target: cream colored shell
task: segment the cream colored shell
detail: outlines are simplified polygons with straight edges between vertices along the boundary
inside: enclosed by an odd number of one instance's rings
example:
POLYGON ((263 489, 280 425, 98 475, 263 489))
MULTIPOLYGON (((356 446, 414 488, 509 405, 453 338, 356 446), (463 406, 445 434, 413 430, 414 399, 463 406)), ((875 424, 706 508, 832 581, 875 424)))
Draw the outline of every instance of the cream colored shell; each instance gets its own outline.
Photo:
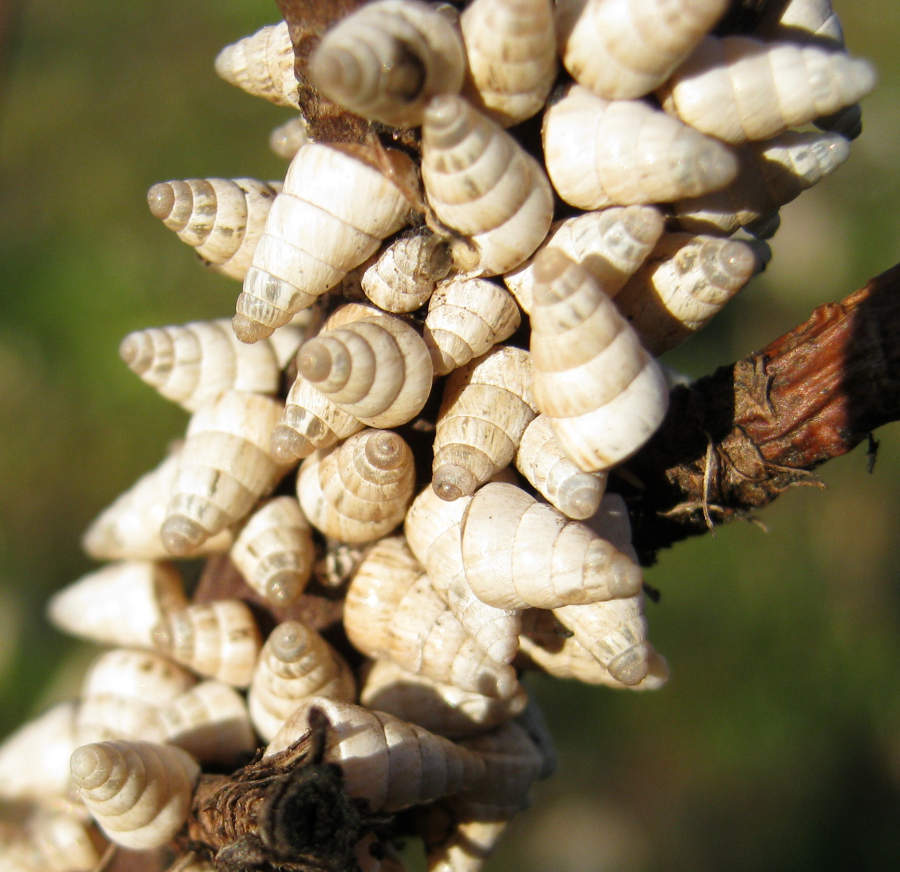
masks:
POLYGON ((435 95, 458 92, 462 84, 466 63, 465 51, 453 17, 435 6, 416 0, 377 0, 346 16, 326 33, 310 58, 309 78, 323 94, 358 115, 396 127, 419 126, 426 103, 435 95))
POLYGON ((272 432, 283 411, 283 403, 263 396, 237 391, 229 391, 196 411, 190 421, 160 533, 163 544, 173 554, 182 556, 210 537, 242 518, 259 498, 272 490, 285 471, 270 453, 269 445, 272 432))
POLYGON ((452 500, 471 494, 500 470, 512 462, 524 429, 537 413, 531 392, 532 370, 528 352, 511 346, 502 346, 454 371, 446 381, 435 430, 432 487, 441 499, 452 500))
POLYGON ((294 73, 294 51, 286 20, 277 24, 264 26, 253 34, 227 46, 219 52, 215 60, 215 70, 220 77, 250 94, 267 100, 281 106, 296 108, 298 104, 298 83, 294 73))
POLYGON ((547 248, 535 262, 535 296, 532 317, 531 353, 534 370, 533 392, 539 409, 549 416, 562 447, 583 471, 605 470, 633 453, 650 437, 662 421, 668 406, 668 387, 662 371, 631 329, 586 271, 555 248, 547 248))
POLYGON ((455 739, 479 733, 496 726, 520 713, 528 702, 525 692, 521 687, 512 697, 501 699, 484 695, 432 680, 426 676, 410 673, 388 660, 375 660, 366 673, 360 696, 361 704, 373 709, 387 712, 404 720, 416 723, 434 733, 455 739))
POLYGON ((297 479, 297 497, 305 515, 313 526, 328 536, 350 543, 373 541, 387 534, 402 521, 414 493, 415 475, 413 454, 405 440, 394 431, 366 429, 326 452, 320 452, 304 460, 297 479))
POLYGON ((426 675, 434 680, 492 697, 509 698, 518 691, 514 670, 490 659, 465 629, 436 592, 399 536, 378 542, 362 561, 348 589, 344 609, 344 625, 350 641, 358 650, 375 659, 388 659, 410 672, 426 675))
POLYGON ((154 706, 164 705, 191 687, 196 681, 195 677, 187 670, 157 652, 127 648, 114 648, 103 653, 94 659, 86 672, 81 685, 81 696, 85 698, 102 694, 115 694, 119 696, 139 699, 154 706))
POLYGON ((552 423, 546 415, 540 413, 528 425, 523 432, 515 457, 516 468, 551 505, 568 517, 578 520, 589 518, 596 512, 605 489, 607 476, 605 472, 588 473, 581 470, 568 456, 554 433, 552 423))
POLYGON ((255 617, 243 601, 231 599, 222 599, 206 603, 193 604, 177 611, 171 611, 162 618, 153 630, 153 641, 156 647, 178 662, 202 676, 210 677, 237 687, 245 687, 249 685, 256 660, 262 644, 255 617))
POLYGON ((664 202, 720 189, 733 179, 737 171, 737 159, 727 146, 702 134, 643 101, 635 100, 606 100, 577 85, 572 85, 559 100, 549 106, 544 115, 542 135, 546 168, 554 188, 565 201, 581 209, 599 209, 607 206, 664 202))
MULTIPOLYGON (((40 872, 95 872, 100 868, 101 855, 105 841, 89 821, 83 820, 81 816, 65 811, 39 808, 28 816, 25 824, 29 842, 33 845, 40 862, 36 868, 40 872)), ((4 865, 5 872, 15 872, 4 865)))
POLYGON ((287 747, 309 731, 309 713, 314 707, 325 713, 329 723, 324 761, 338 763, 343 774, 344 786, 349 796, 367 801, 370 811, 393 812, 477 787, 483 779, 485 770, 484 762, 479 755, 415 725, 400 720, 388 714, 369 710, 349 703, 314 697, 303 702, 267 747, 264 756, 269 756, 287 747))
POLYGON ((292 603, 301 595, 311 575, 315 554, 310 527, 296 499, 289 496, 280 496, 266 502, 250 516, 235 540, 230 557, 249 585, 273 604, 280 606, 292 603))
POLYGON ((643 345, 651 354, 660 355, 679 344, 705 325, 765 265, 767 258, 761 257, 752 245, 742 241, 685 233, 671 233, 663 235, 650 257, 615 297, 615 305, 637 333, 643 345))
POLYGON ((551 0, 473 0, 461 14, 460 25, 469 63, 463 93, 476 107, 505 127, 514 125, 536 114, 542 107, 557 76, 556 43, 551 0))
POLYGON ((411 206, 404 187, 406 179, 414 171, 410 159, 396 150, 380 151, 379 156, 390 177, 379 167, 366 162, 360 147, 328 145, 311 142, 299 148, 288 169, 281 192, 275 199, 236 304, 233 326, 237 337, 251 343, 270 334, 276 327, 289 322, 293 314, 312 305, 319 296, 340 282, 346 273, 363 262, 379 248, 382 240, 400 229, 408 220, 411 206))
POLYGON ((423 332, 423 338, 431 354, 436 375, 444 375, 466 364, 475 357, 486 353, 496 344, 508 338, 518 329, 521 321, 519 310, 512 296, 496 283, 485 279, 453 277, 439 283, 430 299, 423 332))
POLYGON ((350 303, 347 321, 339 324, 335 322, 301 347, 298 357, 299 373, 344 411, 371 427, 383 428, 394 427, 409 421, 422 409, 430 392, 433 376, 431 357, 423 339, 416 330, 400 318, 373 308, 350 303))
POLYGON ((195 248, 197 255, 216 271, 242 281, 250 265, 254 249, 262 233, 270 207, 281 185, 276 182, 264 182, 247 178, 231 179, 209 178, 167 181, 154 184, 147 193, 147 201, 152 215, 158 218, 184 242, 195 248))
POLYGON ((253 724, 260 736, 269 741, 273 737, 302 700, 311 696, 319 696, 351 702, 355 699, 356 688, 352 672, 346 662, 317 632, 298 621, 287 621, 277 625, 266 641, 256 665, 248 695, 248 706, 253 724))
POLYGON ((460 97, 445 95, 433 99, 427 107, 422 128, 422 177, 428 201, 438 221, 468 238, 454 243, 454 257, 458 266, 469 275, 498 275, 516 267, 532 253, 544 238, 552 220, 553 198, 550 184, 540 164, 510 135, 460 97))
POLYGON ((428 846, 427 859, 427 872, 480 872, 509 824, 507 819, 486 821, 476 820, 457 820, 450 834, 438 844, 428 846))
MULTIPOLYGON (((171 556, 162 543, 160 528, 165 518, 167 505, 177 474, 180 454, 183 448, 182 443, 156 467, 142 476, 127 490, 114 500, 91 524, 82 539, 82 547, 87 554, 95 559, 122 560, 148 560, 165 558, 171 556)), ((228 550, 232 541, 231 530, 222 530, 182 556, 194 556, 228 550)))
POLYGON ((770 138, 790 127, 804 124, 822 115, 827 115, 856 102, 875 88, 876 72, 868 61, 814 46, 801 46, 786 42, 766 43, 746 37, 731 36, 722 38, 706 37, 691 56, 657 93, 664 109, 702 132, 732 143, 770 138), (748 102, 742 95, 753 92, 755 98, 748 102))
POLYGON ((86 575, 54 594, 48 602, 47 614, 52 624, 68 633, 102 643, 123 646, 152 647, 152 632, 155 626, 169 611, 182 608, 186 603, 180 572, 172 564, 146 561, 125 561, 107 565, 86 575))
POLYGON ((191 412, 216 399, 228 390, 233 390, 273 395, 281 390, 281 373, 303 341, 305 331, 299 327, 285 325, 266 340, 250 345, 237 341, 228 319, 139 330, 128 334, 119 345, 119 356, 141 379, 156 389, 164 396, 191 412))
POLYGON ((145 742, 116 741, 83 745, 72 753, 70 764, 72 778, 84 803, 109 838, 118 844, 134 850, 147 850, 165 845, 182 826, 188 815, 194 785, 199 775, 200 767, 186 752, 172 746, 145 742))
POLYGON ((135 739, 161 742, 165 738, 158 707, 141 699, 117 695, 112 692, 84 697, 79 703, 75 721, 78 744, 83 744, 114 739, 135 739))
POLYGON ((646 94, 667 79, 669 75, 690 53, 699 40, 708 32, 727 7, 727 0, 556 0, 556 17, 560 54, 566 68, 577 81, 603 97, 611 99, 628 99, 646 94))
POLYGON ((278 156, 290 161, 302 145, 309 141, 307 122, 303 117, 299 116, 291 119, 273 129, 269 137, 269 147, 278 156))
POLYGON ((560 250, 587 270, 606 294, 611 297, 621 288, 649 254, 663 231, 664 221, 659 210, 651 206, 632 205, 625 207, 610 207, 602 210, 583 213, 556 223, 537 253, 522 266, 504 276, 504 281, 523 310, 530 313, 533 307, 534 271, 534 259, 546 248, 552 247, 560 250))

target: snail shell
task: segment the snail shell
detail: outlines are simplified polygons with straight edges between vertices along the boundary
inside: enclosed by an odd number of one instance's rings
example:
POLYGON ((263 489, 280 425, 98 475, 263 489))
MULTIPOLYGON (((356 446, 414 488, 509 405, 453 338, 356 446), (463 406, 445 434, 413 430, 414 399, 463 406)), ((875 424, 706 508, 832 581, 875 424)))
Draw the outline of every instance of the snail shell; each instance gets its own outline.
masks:
POLYGON ((804 38, 819 45, 844 48, 843 30, 839 17, 833 10, 831 0, 790 0, 785 4, 771 7, 764 15, 756 29, 759 35, 769 40, 776 40, 780 39, 798 41, 804 38))
POLYGON ((454 739, 475 734, 498 725, 520 713, 527 703, 527 696, 521 687, 512 697, 501 699, 487 696, 433 680, 426 676, 410 673, 388 660, 375 660, 366 674, 360 697, 360 703, 371 709, 387 712, 401 719, 415 723, 434 733, 454 739))
MULTIPOLYGON (((153 560, 170 556, 160 538, 160 528, 165 518, 167 504, 175 482, 181 450, 180 446, 155 468, 141 477, 102 512, 92 523, 82 538, 82 547, 87 554, 95 559, 120 560, 153 560)), ((228 550, 233 539, 230 530, 223 530, 201 543, 197 548, 181 556, 192 556, 228 550)))
MULTIPOLYGON (((93 872, 100 867, 101 855, 105 842, 95 828, 76 815, 66 811, 38 808, 26 820, 27 835, 41 861, 35 868, 41 872, 93 872)), ((6 872, 16 872, 4 866, 6 872)))
POLYGON ((120 696, 111 692, 85 697, 80 701, 76 717, 76 733, 78 744, 84 744, 113 739, 131 739, 162 742, 165 738, 157 706, 133 697, 120 696))
POLYGON ((729 148, 641 101, 635 100, 606 100, 577 85, 573 85, 544 114, 542 135, 546 167, 554 188, 565 201, 581 209, 598 209, 615 204, 639 204, 665 202, 720 189, 733 179, 737 171, 737 159, 729 148))
POLYGON ((479 489, 470 500, 461 524, 463 556, 467 580, 475 594, 484 601, 499 608, 516 609, 531 607, 547 608, 632 596, 642 588, 641 570, 632 558, 595 534, 587 526, 570 520, 549 506, 538 502, 514 484, 492 482, 479 489))
POLYGON ((287 747, 310 730, 309 715, 312 709, 323 711, 329 722, 324 761, 338 764, 342 770, 344 785, 349 796, 367 801, 371 812, 392 812, 454 794, 480 783, 484 775, 484 763, 479 755, 423 728, 400 720, 386 713, 373 711, 345 702, 313 697, 302 703, 267 747, 264 756, 269 756, 287 747))
POLYGON ((388 533, 402 521, 413 495, 415 483, 415 471, 412 451, 401 436, 393 431, 368 429, 350 437, 342 444, 326 452, 317 453, 303 461, 297 481, 297 496, 304 513, 312 525, 327 535, 345 542, 356 543, 373 541, 388 533))
POLYGON ((249 345, 237 341, 227 318, 214 321, 201 322, 135 331, 125 337, 119 347, 120 357, 141 379, 155 388, 164 396, 191 412, 212 401, 228 390, 233 390, 273 395, 281 389, 281 373, 303 341, 305 330, 288 324, 264 341, 249 345))
POLYGON ((678 345, 706 324, 765 264, 767 259, 757 254, 755 247, 743 241, 685 233, 669 233, 663 235, 650 257, 615 297, 615 305, 635 330, 647 351, 657 356, 678 345))
POLYGON ((195 248, 197 255, 218 272, 241 281, 249 268, 254 250, 262 233, 272 203, 281 185, 275 181, 269 183, 247 178, 231 179, 209 178, 167 181, 154 184, 147 193, 147 201, 152 215, 158 218, 184 242, 195 248))
POLYGON ((435 94, 457 93, 461 87, 466 66, 465 51, 453 18, 442 10, 416 0, 377 0, 348 15, 326 33, 310 58, 309 78, 323 94, 358 115, 396 127, 419 126, 425 106, 435 94))
POLYGON ((351 304, 353 319, 325 330, 302 346, 298 355, 299 373, 343 410, 370 427, 383 428, 395 427, 412 419, 423 407, 430 392, 433 376, 430 353, 421 336, 403 320, 373 308, 351 304))
POLYGON ((555 435, 551 421, 545 414, 539 414, 531 421, 523 432, 515 458, 516 468, 549 503, 569 518, 581 520, 591 517, 597 510, 606 487, 606 472, 587 473, 581 470, 569 457, 555 435))
POLYGON ((534 371, 533 391, 539 409, 551 417, 556 436, 568 454, 583 471, 598 471, 614 465, 638 449, 654 432, 667 412, 668 388, 663 372, 610 301, 585 270, 553 247, 544 250, 535 261, 535 295, 532 316, 531 354, 534 371))
POLYGON ((453 500, 472 493, 498 471, 512 462, 524 429, 537 413, 531 391, 532 370, 528 352, 511 346, 502 346, 452 372, 446 383, 435 431, 432 487, 442 499, 453 500))
POLYGON ((112 694, 142 700, 154 706, 162 706, 191 687, 197 681, 190 672, 157 652, 127 648, 115 648, 101 654, 93 661, 85 674, 81 687, 81 697, 86 698, 103 694, 112 694))
POLYGON ((436 375, 444 375, 466 364, 474 358, 487 352, 496 344, 508 338, 519 328, 521 317, 513 297, 496 283, 485 279, 473 278, 451 278, 438 284, 430 299, 424 327, 423 338, 431 354, 436 375))
POLYGON ((837 133, 817 133, 809 131, 788 131, 772 139, 744 146, 739 152, 740 169, 733 183, 723 190, 675 203, 674 210, 680 229, 697 233, 730 234, 742 226, 752 224, 771 214, 840 166, 849 156, 849 142, 837 133))
POLYGON ((309 141, 308 130, 306 120, 300 116, 291 119, 273 129, 269 137, 269 147, 278 156, 290 161, 302 145, 309 141))
POLYGON ((467 498, 451 501, 440 499, 432 487, 426 487, 414 500, 406 516, 404 527, 409 547, 426 570, 434 588, 456 616, 461 624, 493 661, 499 664, 508 664, 515 657, 520 624, 517 610, 500 609, 483 602, 474 594, 467 580, 462 551, 461 524, 468 502, 467 498))
POLYGON ((187 753, 176 747, 146 742, 115 741, 82 745, 71 754, 70 765, 72 779, 85 805, 110 839, 120 845, 135 850, 146 850, 162 846, 169 841, 182 826, 188 815, 194 785, 199 775, 200 767, 187 753))
POLYGON ((298 83, 294 73, 294 50, 286 20, 277 24, 264 26, 253 34, 243 38, 221 50, 215 60, 215 70, 221 78, 254 96, 260 97, 278 105, 293 108, 298 107, 298 83))
POLYGON ((445 240, 425 229, 413 235, 402 237, 386 247, 371 266, 362 275, 361 288, 370 301, 383 310, 396 313, 412 312, 426 303, 434 290, 436 283, 446 276, 452 264, 449 248, 445 240))
POLYGON ((312 305, 319 296, 341 281, 345 274, 363 262, 379 248, 382 240, 400 229, 407 222, 411 206, 405 190, 397 181, 415 172, 411 160, 397 150, 380 151, 376 157, 392 172, 389 178, 378 164, 369 163, 360 147, 327 145, 310 142, 300 148, 291 162, 280 194, 275 198, 236 304, 233 326, 236 335, 244 342, 255 342, 289 320, 293 314, 312 305))
POLYGON ((661 213, 655 207, 634 205, 625 207, 612 207, 571 217, 555 224, 546 240, 535 255, 520 267, 504 276, 504 281, 523 310, 530 313, 533 307, 534 259, 546 248, 553 247, 560 250, 587 270, 606 294, 612 296, 621 288, 649 254, 663 231, 664 223, 661 213))
POLYGON ((344 609, 344 627, 351 642, 358 650, 375 659, 388 659, 410 672, 426 675, 434 680, 492 697, 509 698, 517 692, 518 684, 511 668, 491 660, 473 639, 439 596, 400 536, 378 542, 362 561, 348 589, 344 609))
POLYGON ((269 452, 271 434, 282 413, 283 403, 266 397, 243 392, 229 391, 195 412, 190 421, 160 535, 164 546, 170 553, 181 556, 195 548, 206 539, 242 518, 259 498, 272 490, 285 471, 269 452))
POLYGON ((666 80, 674 69, 689 55, 696 44, 712 27, 728 6, 727 0, 556 0, 556 19, 560 54, 566 68, 575 80, 600 96, 610 99, 627 99, 644 95, 666 80))
POLYGON ((272 739, 302 699, 312 696, 319 696, 351 702, 355 699, 355 681, 349 667, 341 656, 317 633, 298 621, 287 621, 277 625, 266 641, 256 665, 248 695, 248 705, 253 724, 260 736, 267 740, 272 739))
POLYGON ((182 749, 200 761, 226 767, 232 767, 257 749, 257 741, 243 697, 228 685, 218 681, 204 681, 187 690, 162 708, 160 715, 165 741, 182 749))
POLYGON ((236 538, 230 557, 250 586, 276 606, 286 605, 295 601, 304 590, 312 572, 315 554, 310 527, 296 500, 288 495, 269 500, 252 514, 236 538))
POLYGON ((448 227, 469 238, 456 244, 453 250, 457 265, 470 275, 499 275, 517 266, 533 252, 544 238, 552 220, 553 198, 550 184, 540 164, 509 134, 458 96, 445 95, 432 99, 426 109, 422 130, 422 176, 427 198, 437 218, 448 227))
POLYGON ((202 676, 210 677, 237 687, 245 687, 249 685, 256 660, 262 644, 255 618, 244 602, 232 599, 223 599, 205 603, 199 603, 168 612, 153 629, 153 641, 156 647, 178 662, 202 676))
POLYGON ((514 125, 536 114, 543 107, 557 74, 556 42, 552 8, 549 0, 473 0, 461 14, 460 24, 469 64, 463 93, 478 109, 505 127, 514 125))
POLYGON ((46 609, 50 622, 65 632, 100 643, 123 646, 152 647, 153 628, 170 611, 184 607, 186 603, 180 572, 171 564, 146 561, 126 561, 108 565, 85 575, 52 596, 46 609))
POLYGON ((449 835, 442 839, 439 844, 428 846, 427 857, 427 872, 480 872, 509 824, 507 819, 486 821, 476 820, 456 820, 449 835))
POLYGON ((875 87, 877 73, 868 61, 814 46, 800 46, 790 43, 765 43, 746 37, 731 36, 722 38, 706 37, 694 52, 657 93, 664 110, 703 132, 731 143, 770 138, 790 127, 802 125, 822 115, 827 115, 856 102, 875 87), (755 95, 751 101, 742 97, 749 93, 755 95))
POLYGON ((33 800, 40 803, 47 803, 66 796, 69 788, 68 758, 78 744, 75 720, 78 704, 72 700, 55 704, 37 717, 25 723, 4 739, 0 747, 0 800, 33 800))

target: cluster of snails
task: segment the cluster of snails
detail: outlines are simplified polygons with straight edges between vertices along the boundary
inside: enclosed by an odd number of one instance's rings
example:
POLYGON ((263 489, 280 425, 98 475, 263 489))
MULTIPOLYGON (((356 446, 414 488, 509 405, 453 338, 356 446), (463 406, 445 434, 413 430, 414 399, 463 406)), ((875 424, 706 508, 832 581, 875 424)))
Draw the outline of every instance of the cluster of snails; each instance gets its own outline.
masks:
MULTIPOLYGON (((779 207, 841 164, 860 125, 857 101, 875 85, 872 68, 844 54, 840 26, 827 0, 794 0, 760 21, 754 35, 712 35, 728 0, 473 0, 462 9, 412 0, 375 0, 348 14, 324 33, 305 72, 322 94, 385 131, 420 129, 420 138, 388 148, 374 135, 361 143, 311 141, 301 117, 272 132, 272 147, 291 161, 283 182, 212 179, 160 182, 148 192, 149 209, 216 270, 244 282, 233 319, 141 330, 123 339, 120 356, 140 377, 192 414, 183 442, 100 515, 83 538, 89 556, 112 562, 57 593, 49 617, 65 631, 114 647, 89 668, 79 700, 60 703, 0 745, 0 799, 24 803, 23 819, 4 823, 4 868, 86 872, 97 864, 107 842, 137 850, 179 845, 178 870, 257 868, 403 868, 376 825, 328 865, 303 866, 263 817, 226 826, 202 803, 183 832, 205 772, 231 772, 267 743, 257 765, 271 776, 306 741, 314 764, 339 766, 339 789, 370 816, 415 809, 432 871, 477 871, 535 780, 552 769, 552 749, 518 678, 523 668, 618 688, 655 689, 666 683, 668 666, 648 642, 641 579, 623 499, 606 490, 608 472, 644 445, 667 413, 668 382, 656 357, 697 331, 765 265, 779 207), (223 554, 214 571, 240 574, 236 596, 188 601, 175 559, 223 554), (341 621, 303 620, 303 602, 316 589, 342 608, 341 621), (543 161, 527 145, 540 112, 543 161)), ((284 22, 228 46, 215 61, 222 77, 281 106, 298 106, 293 44, 284 22)))

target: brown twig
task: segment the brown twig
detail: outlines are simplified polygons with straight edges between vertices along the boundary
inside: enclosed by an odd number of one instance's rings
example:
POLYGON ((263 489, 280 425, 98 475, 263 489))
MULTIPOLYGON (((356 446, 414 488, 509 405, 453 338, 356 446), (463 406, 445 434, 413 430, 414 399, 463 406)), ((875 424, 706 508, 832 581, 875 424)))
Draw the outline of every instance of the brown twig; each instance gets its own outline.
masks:
POLYGON ((820 305, 805 322, 754 354, 672 393, 669 413, 655 437, 627 464, 624 477, 635 529, 635 543, 645 565, 654 562, 657 551, 685 538, 707 532, 710 521, 722 523, 761 508, 792 486, 815 483, 810 473, 819 464, 848 452, 878 427, 900 417, 900 268, 897 264, 839 303, 820 305))

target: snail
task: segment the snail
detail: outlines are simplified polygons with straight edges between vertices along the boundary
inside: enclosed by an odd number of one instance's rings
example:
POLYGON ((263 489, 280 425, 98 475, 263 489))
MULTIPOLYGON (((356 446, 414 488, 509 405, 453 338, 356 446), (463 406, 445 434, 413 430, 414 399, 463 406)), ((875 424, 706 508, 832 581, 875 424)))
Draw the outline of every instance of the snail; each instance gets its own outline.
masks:
POLYGON ((225 47, 215 58, 215 70, 220 77, 250 94, 267 100, 277 105, 296 108, 298 104, 298 87, 294 72, 294 50, 286 22, 282 21, 277 24, 263 27, 253 34, 225 47))

